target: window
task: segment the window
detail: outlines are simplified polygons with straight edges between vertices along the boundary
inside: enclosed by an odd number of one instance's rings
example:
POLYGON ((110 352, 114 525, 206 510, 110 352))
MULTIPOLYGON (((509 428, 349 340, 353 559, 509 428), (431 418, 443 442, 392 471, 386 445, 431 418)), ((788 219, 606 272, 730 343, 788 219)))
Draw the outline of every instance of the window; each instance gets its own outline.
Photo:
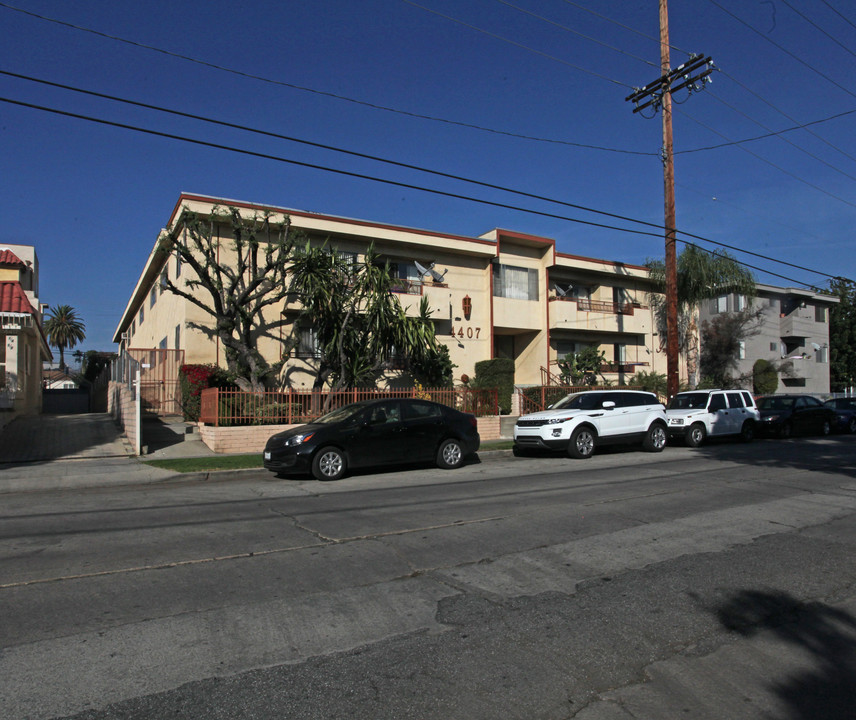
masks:
POLYGON ((5 388, 6 386, 6 335, 0 335, 0 389, 5 388))
POLYGON ((423 419, 429 419, 443 416, 439 405, 414 400, 412 401, 403 401, 404 420, 423 419))
POLYGON ((142 304, 139 311, 138 320, 140 325, 142 325, 144 321, 144 307, 142 304))
POLYGON ((626 362, 626 345, 622 344, 614 344, 614 362, 618 364, 622 364, 626 362))
POLYGON ((584 346, 581 344, 574 341, 562 340, 556 340, 555 345, 558 359, 562 360, 568 355, 573 355, 582 350, 584 346))
POLYGON ((712 313, 723 313, 727 311, 727 296, 723 295, 718 297, 713 300, 712 313))
POLYGON ((744 310, 746 307, 746 296, 739 294, 735 296, 735 311, 739 312, 744 310))
POLYGON ((726 394, 731 408, 741 408, 745 406, 742 394, 738 392, 730 392, 726 394))
POLYGON ((167 287, 168 272, 165 268, 160 275, 160 289, 162 295, 166 291, 167 287))
POLYGON ((821 347, 816 351, 815 356, 817 363, 828 363, 828 347, 821 347))
POLYGON ((498 264, 494 264, 493 269, 493 293, 495 297, 536 301, 538 300, 538 270, 498 264))
POLYGON ((157 299, 157 285, 154 285, 151 290, 149 299, 150 303, 150 308, 154 307, 157 299))
POLYGON ((175 276, 176 278, 180 277, 182 269, 182 260, 181 255, 177 252, 175 257, 176 261, 175 266, 175 276))
POLYGON ((167 349, 167 337, 163 337, 158 346, 160 350, 161 349, 167 349))
POLYGON ((298 329, 298 344, 295 353, 296 357, 309 358, 316 358, 320 357, 320 350, 314 329, 310 327, 306 327, 298 329))
POLYGON ((745 341, 739 341, 738 346, 738 359, 746 359, 746 345, 745 341))
POLYGON ((828 309, 824 306, 815 306, 815 322, 828 322, 828 309))
POLYGON ((176 350, 180 349, 181 345, 180 346, 181 330, 181 325, 176 325, 174 334, 175 340, 175 344, 174 346, 176 350))
POLYGON ((771 342, 770 345, 770 351, 773 352, 777 352, 779 349, 779 343, 775 342, 771 342))

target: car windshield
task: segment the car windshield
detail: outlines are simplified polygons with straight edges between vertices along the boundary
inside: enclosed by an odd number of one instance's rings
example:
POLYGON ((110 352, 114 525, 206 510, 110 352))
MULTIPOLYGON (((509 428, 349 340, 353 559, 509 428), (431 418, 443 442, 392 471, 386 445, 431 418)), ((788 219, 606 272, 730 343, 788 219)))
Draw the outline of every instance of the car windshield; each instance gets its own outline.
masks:
POLYGON ((553 405, 550 409, 588 410, 600 407, 604 397, 599 393, 576 393, 567 396, 553 405))
POLYGON ((761 398, 758 404, 759 410, 786 410, 792 408, 794 402, 794 398, 784 397, 776 397, 774 396, 761 398))
POLYGON ((709 393, 686 393, 679 394, 672 398, 669 404, 669 409, 678 409, 682 410, 691 409, 704 409, 707 405, 709 393))
POLYGON ((336 409, 312 421, 313 424, 328 424, 340 422, 350 417, 360 411, 364 409, 365 405, 358 403, 353 403, 336 409))

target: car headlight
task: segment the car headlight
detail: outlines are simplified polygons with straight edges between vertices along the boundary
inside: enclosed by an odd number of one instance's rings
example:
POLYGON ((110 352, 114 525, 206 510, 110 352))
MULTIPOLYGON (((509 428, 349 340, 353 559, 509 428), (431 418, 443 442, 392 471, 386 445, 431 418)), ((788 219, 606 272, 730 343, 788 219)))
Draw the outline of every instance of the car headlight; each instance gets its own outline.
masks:
POLYGON ((307 433, 305 434, 300 434, 289 437, 284 442, 284 447, 293 447, 301 444, 309 440, 315 433, 307 433))
POLYGON ((546 424, 550 425, 554 424, 563 423, 571 419, 570 417, 558 417, 556 418, 551 418, 546 421, 546 424))

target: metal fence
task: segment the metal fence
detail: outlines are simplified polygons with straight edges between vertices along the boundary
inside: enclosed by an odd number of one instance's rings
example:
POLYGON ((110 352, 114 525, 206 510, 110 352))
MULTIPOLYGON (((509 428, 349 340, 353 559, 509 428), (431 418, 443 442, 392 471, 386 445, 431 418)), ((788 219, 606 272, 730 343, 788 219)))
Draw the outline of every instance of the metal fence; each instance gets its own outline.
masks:
POLYGON ((140 363, 129 355, 124 353, 113 359, 109 366, 110 380, 126 385, 130 391, 132 401, 137 399, 137 381, 140 371, 140 363))
POLYGON ((364 400, 404 398, 413 398, 429 400, 478 416, 499 415, 498 391, 494 389, 472 389, 460 388, 416 388, 395 390, 353 389, 339 392, 286 390, 282 391, 270 391, 260 394, 214 388, 202 390, 200 397, 200 421, 208 425, 222 426, 306 423, 337 407, 364 400))

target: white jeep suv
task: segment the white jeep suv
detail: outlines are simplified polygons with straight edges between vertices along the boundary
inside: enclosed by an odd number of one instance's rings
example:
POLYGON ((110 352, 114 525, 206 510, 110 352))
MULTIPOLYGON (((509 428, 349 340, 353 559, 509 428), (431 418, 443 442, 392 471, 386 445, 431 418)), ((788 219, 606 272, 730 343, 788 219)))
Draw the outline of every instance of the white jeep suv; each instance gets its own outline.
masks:
POLYGON ((646 451, 661 452, 667 443, 667 425, 665 409, 654 394, 640 391, 606 390, 602 391, 587 391, 570 394, 546 410, 522 416, 517 420, 514 430, 514 451, 518 456, 529 450, 561 450, 576 458, 589 458, 597 446, 616 443, 640 443, 646 451))
POLYGON ((755 436, 760 416, 752 394, 745 390, 697 390, 679 393, 671 399, 667 411, 669 437, 683 437, 687 445, 696 447, 703 443, 707 437, 717 437, 738 435, 745 441, 751 441, 755 436))

